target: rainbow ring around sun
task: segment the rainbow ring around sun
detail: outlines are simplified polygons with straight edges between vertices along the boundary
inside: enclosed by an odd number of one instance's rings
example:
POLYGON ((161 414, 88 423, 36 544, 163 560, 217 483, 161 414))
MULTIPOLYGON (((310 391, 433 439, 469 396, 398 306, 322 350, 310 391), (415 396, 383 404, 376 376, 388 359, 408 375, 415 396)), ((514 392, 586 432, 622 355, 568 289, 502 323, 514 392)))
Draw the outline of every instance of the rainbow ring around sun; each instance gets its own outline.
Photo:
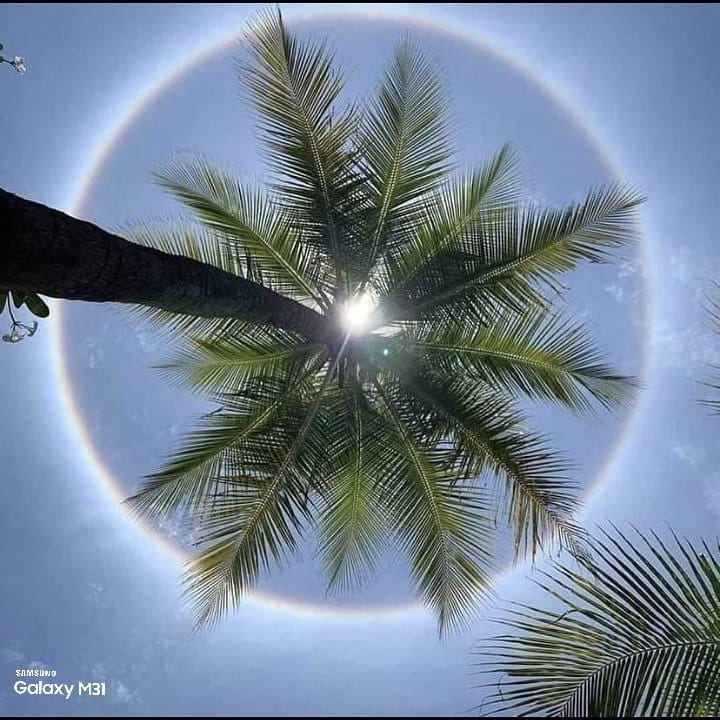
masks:
MULTIPOLYGON (((604 165, 610 176, 623 182, 623 174, 613 156, 599 141, 597 131, 581 118, 565 92, 522 62, 516 52, 503 47, 501 42, 488 37, 454 17, 444 16, 428 6, 407 6, 348 4, 341 11, 317 5, 300 9, 290 5, 283 15, 290 26, 317 21, 374 21, 429 31, 454 40, 474 51, 483 53, 531 83, 538 92, 574 126, 604 165)), ((163 66, 146 82, 123 99, 121 111, 98 131, 87 157, 69 184, 70 190, 62 205, 71 215, 82 217, 85 200, 116 145, 149 105, 179 82, 186 74, 206 61, 229 49, 242 33, 242 21, 204 40, 163 66)), ((52 349, 62 411, 91 477, 100 481, 109 498, 120 506, 124 496, 122 485, 105 462, 94 441, 77 399, 69 368, 63 317, 63 301, 53 305, 55 321, 50 324, 52 349)), ((380 606, 348 607, 294 600, 254 590, 247 599, 250 603, 298 614, 348 619, 367 618, 393 618, 401 614, 426 612, 418 602, 380 606)), ((650 338, 654 311, 653 272, 647 247, 642 242, 639 255, 643 266, 643 334, 641 352, 641 377, 648 378, 652 359, 650 338)), ((623 419, 623 425, 583 499, 585 507, 602 486, 623 453, 639 415, 641 402, 623 419)), ((151 536, 174 561, 187 562, 188 558, 184 551, 152 527, 140 526, 141 530, 151 536)), ((139 523, 127 515, 128 522, 139 523)))

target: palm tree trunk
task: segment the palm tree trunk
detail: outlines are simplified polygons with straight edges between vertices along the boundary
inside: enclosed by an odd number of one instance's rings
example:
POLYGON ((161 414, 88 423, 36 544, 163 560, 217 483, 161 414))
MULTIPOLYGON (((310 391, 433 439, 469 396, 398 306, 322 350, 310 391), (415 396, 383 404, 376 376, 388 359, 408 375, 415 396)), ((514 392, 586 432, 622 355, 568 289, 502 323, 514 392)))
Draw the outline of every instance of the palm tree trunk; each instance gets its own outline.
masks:
POLYGON ((258 284, 189 258, 170 254, 129 242, 90 223, 0 189, 0 288, 21 289, 52 297, 93 302, 114 302, 146 305, 197 317, 235 318, 274 326, 299 333, 314 341, 332 342, 331 329, 325 318, 310 308, 258 284))

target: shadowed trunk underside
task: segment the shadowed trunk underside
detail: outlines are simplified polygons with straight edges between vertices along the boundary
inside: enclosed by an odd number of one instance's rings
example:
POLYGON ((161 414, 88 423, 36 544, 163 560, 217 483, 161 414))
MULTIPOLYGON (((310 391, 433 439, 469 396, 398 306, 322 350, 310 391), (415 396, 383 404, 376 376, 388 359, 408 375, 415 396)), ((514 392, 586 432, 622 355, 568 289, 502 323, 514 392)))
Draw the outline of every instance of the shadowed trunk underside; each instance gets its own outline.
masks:
POLYGON ((313 341, 332 342, 332 332, 328 321, 314 310, 258 284, 198 261, 132 243, 95 225, 0 189, 0 288, 22 289, 51 297, 92 302, 113 302, 146 305, 182 314, 200 317, 233 318, 271 325, 301 334, 313 341))

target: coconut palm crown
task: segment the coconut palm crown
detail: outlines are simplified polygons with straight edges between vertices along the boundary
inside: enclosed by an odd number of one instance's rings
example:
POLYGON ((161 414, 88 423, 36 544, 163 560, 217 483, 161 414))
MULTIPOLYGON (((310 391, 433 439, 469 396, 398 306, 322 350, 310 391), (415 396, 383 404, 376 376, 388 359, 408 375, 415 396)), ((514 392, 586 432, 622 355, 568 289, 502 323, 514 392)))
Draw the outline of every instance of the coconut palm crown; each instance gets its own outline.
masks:
POLYGON ((626 401, 633 383, 608 366, 581 325, 560 315, 558 276, 584 262, 605 262, 633 236, 633 215, 640 198, 627 188, 613 186, 591 191, 583 201, 557 210, 519 202, 516 163, 507 147, 479 168, 461 172, 453 165, 444 94, 433 67, 410 40, 400 42, 373 98, 364 103, 342 103, 343 80, 326 45, 296 39, 275 12, 260 17, 246 37, 249 59, 237 68, 256 110, 271 179, 266 188, 249 187, 204 159, 176 160, 158 172, 158 181, 188 208, 194 218, 168 227, 139 227, 131 235, 135 241, 212 264, 262 284, 317 311, 327 332, 320 338, 239 320, 192 319, 155 310, 144 311, 179 335, 180 348, 163 368, 219 405, 185 439, 165 468, 152 475, 130 503, 141 516, 186 516, 200 547, 187 575, 187 590, 202 623, 216 621, 240 600, 262 572, 291 554, 305 535, 315 533, 331 590, 342 590, 367 580, 388 548, 406 556, 416 592, 437 614, 441 631, 466 622, 489 589, 498 525, 511 527, 517 556, 531 555, 555 542, 578 552, 583 534, 572 519, 577 496, 565 463, 528 424, 521 402, 548 401, 580 413, 626 401))

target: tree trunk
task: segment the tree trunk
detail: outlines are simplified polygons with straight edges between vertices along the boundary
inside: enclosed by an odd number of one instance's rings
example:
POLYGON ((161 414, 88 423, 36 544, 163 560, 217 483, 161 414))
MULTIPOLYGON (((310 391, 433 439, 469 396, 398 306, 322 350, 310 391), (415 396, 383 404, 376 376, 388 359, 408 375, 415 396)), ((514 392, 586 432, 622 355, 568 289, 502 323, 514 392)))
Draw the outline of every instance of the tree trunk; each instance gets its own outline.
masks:
POLYGON ((270 325, 297 332, 314 341, 333 342, 332 328, 326 319, 314 310, 258 284, 189 258, 173 255, 132 243, 89 223, 0 189, 0 288, 23 289, 52 297, 74 300, 139 304, 197 317, 234 318, 270 325))

